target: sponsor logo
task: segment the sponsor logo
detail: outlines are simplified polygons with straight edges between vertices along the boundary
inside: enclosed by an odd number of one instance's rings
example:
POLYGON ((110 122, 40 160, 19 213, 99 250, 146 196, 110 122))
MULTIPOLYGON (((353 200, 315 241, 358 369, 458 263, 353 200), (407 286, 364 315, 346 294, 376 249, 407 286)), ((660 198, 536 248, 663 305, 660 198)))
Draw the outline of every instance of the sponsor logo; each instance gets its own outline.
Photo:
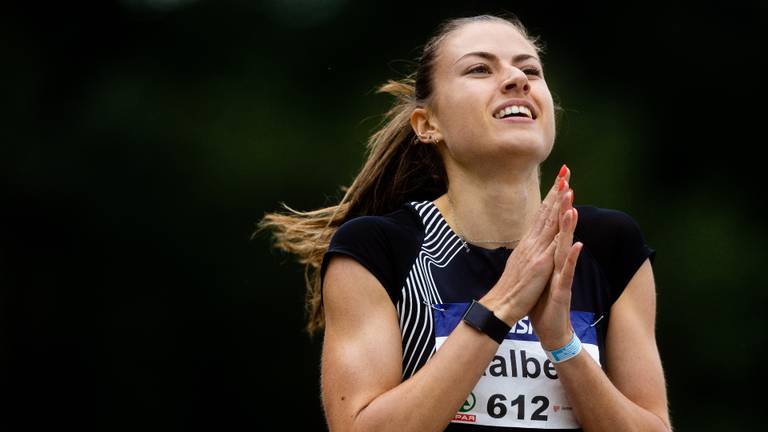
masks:
POLYGON ((468 397, 460 408, 459 411, 461 413, 465 413, 472 410, 475 407, 476 403, 476 398, 474 394, 470 393, 468 397))
POLYGON ((454 416, 453 421, 468 422, 472 423, 476 422, 476 416, 472 414, 468 414, 458 413, 454 416))
POLYGON ((533 334, 534 330, 529 320, 528 316, 525 316, 511 327, 510 333, 519 334, 533 334))

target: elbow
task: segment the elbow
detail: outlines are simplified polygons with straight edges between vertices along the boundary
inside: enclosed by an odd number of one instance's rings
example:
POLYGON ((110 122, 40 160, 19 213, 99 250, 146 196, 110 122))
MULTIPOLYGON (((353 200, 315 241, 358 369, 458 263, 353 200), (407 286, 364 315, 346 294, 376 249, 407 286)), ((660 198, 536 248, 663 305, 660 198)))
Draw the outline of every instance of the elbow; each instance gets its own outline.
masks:
POLYGON ((656 422, 654 430, 662 432, 672 432, 673 430, 667 415, 665 419, 665 417, 655 412, 650 412, 651 415, 656 422))
POLYGON ((447 425, 442 427, 427 425, 415 416, 394 416, 389 413, 382 412, 375 406, 366 405, 352 415, 349 422, 340 427, 329 427, 329 432, 431 432, 433 431, 438 432, 444 430, 447 425))
POLYGON ((379 428, 371 427, 373 425, 365 424, 367 409, 370 405, 370 402, 369 402, 358 410, 352 415, 351 423, 349 429, 347 429, 351 432, 368 431, 380 430, 379 428))
POLYGON ((664 419, 659 419, 661 423, 662 427, 659 429, 663 432, 673 432, 673 429, 670 423, 663 420, 664 419))
POLYGON ((655 413, 650 413, 652 418, 652 424, 650 428, 649 427, 648 422, 644 422, 644 424, 638 424, 633 430, 640 432, 651 430, 661 432, 672 432, 672 428, 668 421, 663 418, 655 413))
POLYGON ((332 415, 326 409, 326 421, 329 432, 351 432, 374 431, 381 431, 382 429, 376 422, 372 422, 368 412, 369 403, 351 413, 347 413, 342 419, 337 415, 332 415))

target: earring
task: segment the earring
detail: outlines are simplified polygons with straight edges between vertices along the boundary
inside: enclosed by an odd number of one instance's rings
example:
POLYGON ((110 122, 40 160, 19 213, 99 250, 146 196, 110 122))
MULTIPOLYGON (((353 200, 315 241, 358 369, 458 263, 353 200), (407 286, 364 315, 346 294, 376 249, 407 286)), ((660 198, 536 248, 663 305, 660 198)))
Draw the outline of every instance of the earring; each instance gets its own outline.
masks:
POLYGON ((439 139, 430 135, 429 135, 425 137, 424 136, 418 137, 423 141, 421 142, 426 142, 434 144, 437 144, 439 141, 439 139))

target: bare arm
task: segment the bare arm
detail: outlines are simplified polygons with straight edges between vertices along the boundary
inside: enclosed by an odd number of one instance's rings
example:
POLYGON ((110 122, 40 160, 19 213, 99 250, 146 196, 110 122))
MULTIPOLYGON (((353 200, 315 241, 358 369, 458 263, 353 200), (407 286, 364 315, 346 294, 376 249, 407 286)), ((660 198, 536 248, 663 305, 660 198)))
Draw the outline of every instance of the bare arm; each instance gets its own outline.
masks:
POLYGON ((607 375, 585 350, 575 357, 555 366, 577 417, 585 431, 671 431, 668 412, 665 383, 660 359, 655 340, 655 288, 650 260, 646 260, 636 273, 612 308, 606 343, 607 375))
POLYGON ((402 362, 400 331, 394 306, 378 280, 352 258, 334 257, 329 264, 326 276, 327 285, 325 295, 326 326, 322 357, 322 391, 324 407, 330 431, 378 431, 395 430, 399 432, 441 430, 445 428, 474 386, 497 350, 498 344, 488 337, 461 323, 447 339, 440 349, 421 370, 401 384, 402 362))
MULTIPOLYGON (((398 432, 444 430, 475 385, 498 349, 499 344, 461 321, 433 357, 413 376, 402 383, 402 352, 400 331, 395 309, 384 288, 374 276, 353 259, 336 255, 329 263, 324 282, 324 301, 326 324, 322 358, 322 397, 329 428, 333 431, 394 431, 398 432)), ((510 324, 524 316, 537 300, 552 275, 556 233, 562 205, 572 198, 568 189, 557 190, 557 181, 542 204, 541 210, 534 225, 508 259, 507 268, 499 281, 481 301, 488 305, 504 307, 499 316, 510 324)))

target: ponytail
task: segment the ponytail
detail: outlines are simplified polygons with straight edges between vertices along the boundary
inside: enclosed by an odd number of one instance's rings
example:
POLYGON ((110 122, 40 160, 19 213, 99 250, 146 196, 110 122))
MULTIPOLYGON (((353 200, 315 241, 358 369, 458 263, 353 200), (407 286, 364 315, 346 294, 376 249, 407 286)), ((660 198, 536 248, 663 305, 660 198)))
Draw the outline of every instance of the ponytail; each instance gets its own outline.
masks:
POLYGON ((299 262, 305 266, 307 329, 310 336, 323 327, 324 319, 321 296, 320 266, 333 234, 347 220, 364 215, 382 215, 395 210, 405 202, 415 200, 435 199, 447 191, 446 175, 442 160, 436 148, 418 141, 410 123, 410 116, 416 106, 414 95, 414 80, 410 77, 398 81, 389 81, 378 89, 376 93, 387 93, 396 97, 396 102, 383 118, 383 126, 371 136, 367 144, 367 156, 364 165, 350 186, 341 189, 345 193, 339 204, 311 211, 297 211, 282 203, 285 212, 267 213, 258 225, 255 235, 266 228, 274 233, 274 246, 297 256, 299 262))

